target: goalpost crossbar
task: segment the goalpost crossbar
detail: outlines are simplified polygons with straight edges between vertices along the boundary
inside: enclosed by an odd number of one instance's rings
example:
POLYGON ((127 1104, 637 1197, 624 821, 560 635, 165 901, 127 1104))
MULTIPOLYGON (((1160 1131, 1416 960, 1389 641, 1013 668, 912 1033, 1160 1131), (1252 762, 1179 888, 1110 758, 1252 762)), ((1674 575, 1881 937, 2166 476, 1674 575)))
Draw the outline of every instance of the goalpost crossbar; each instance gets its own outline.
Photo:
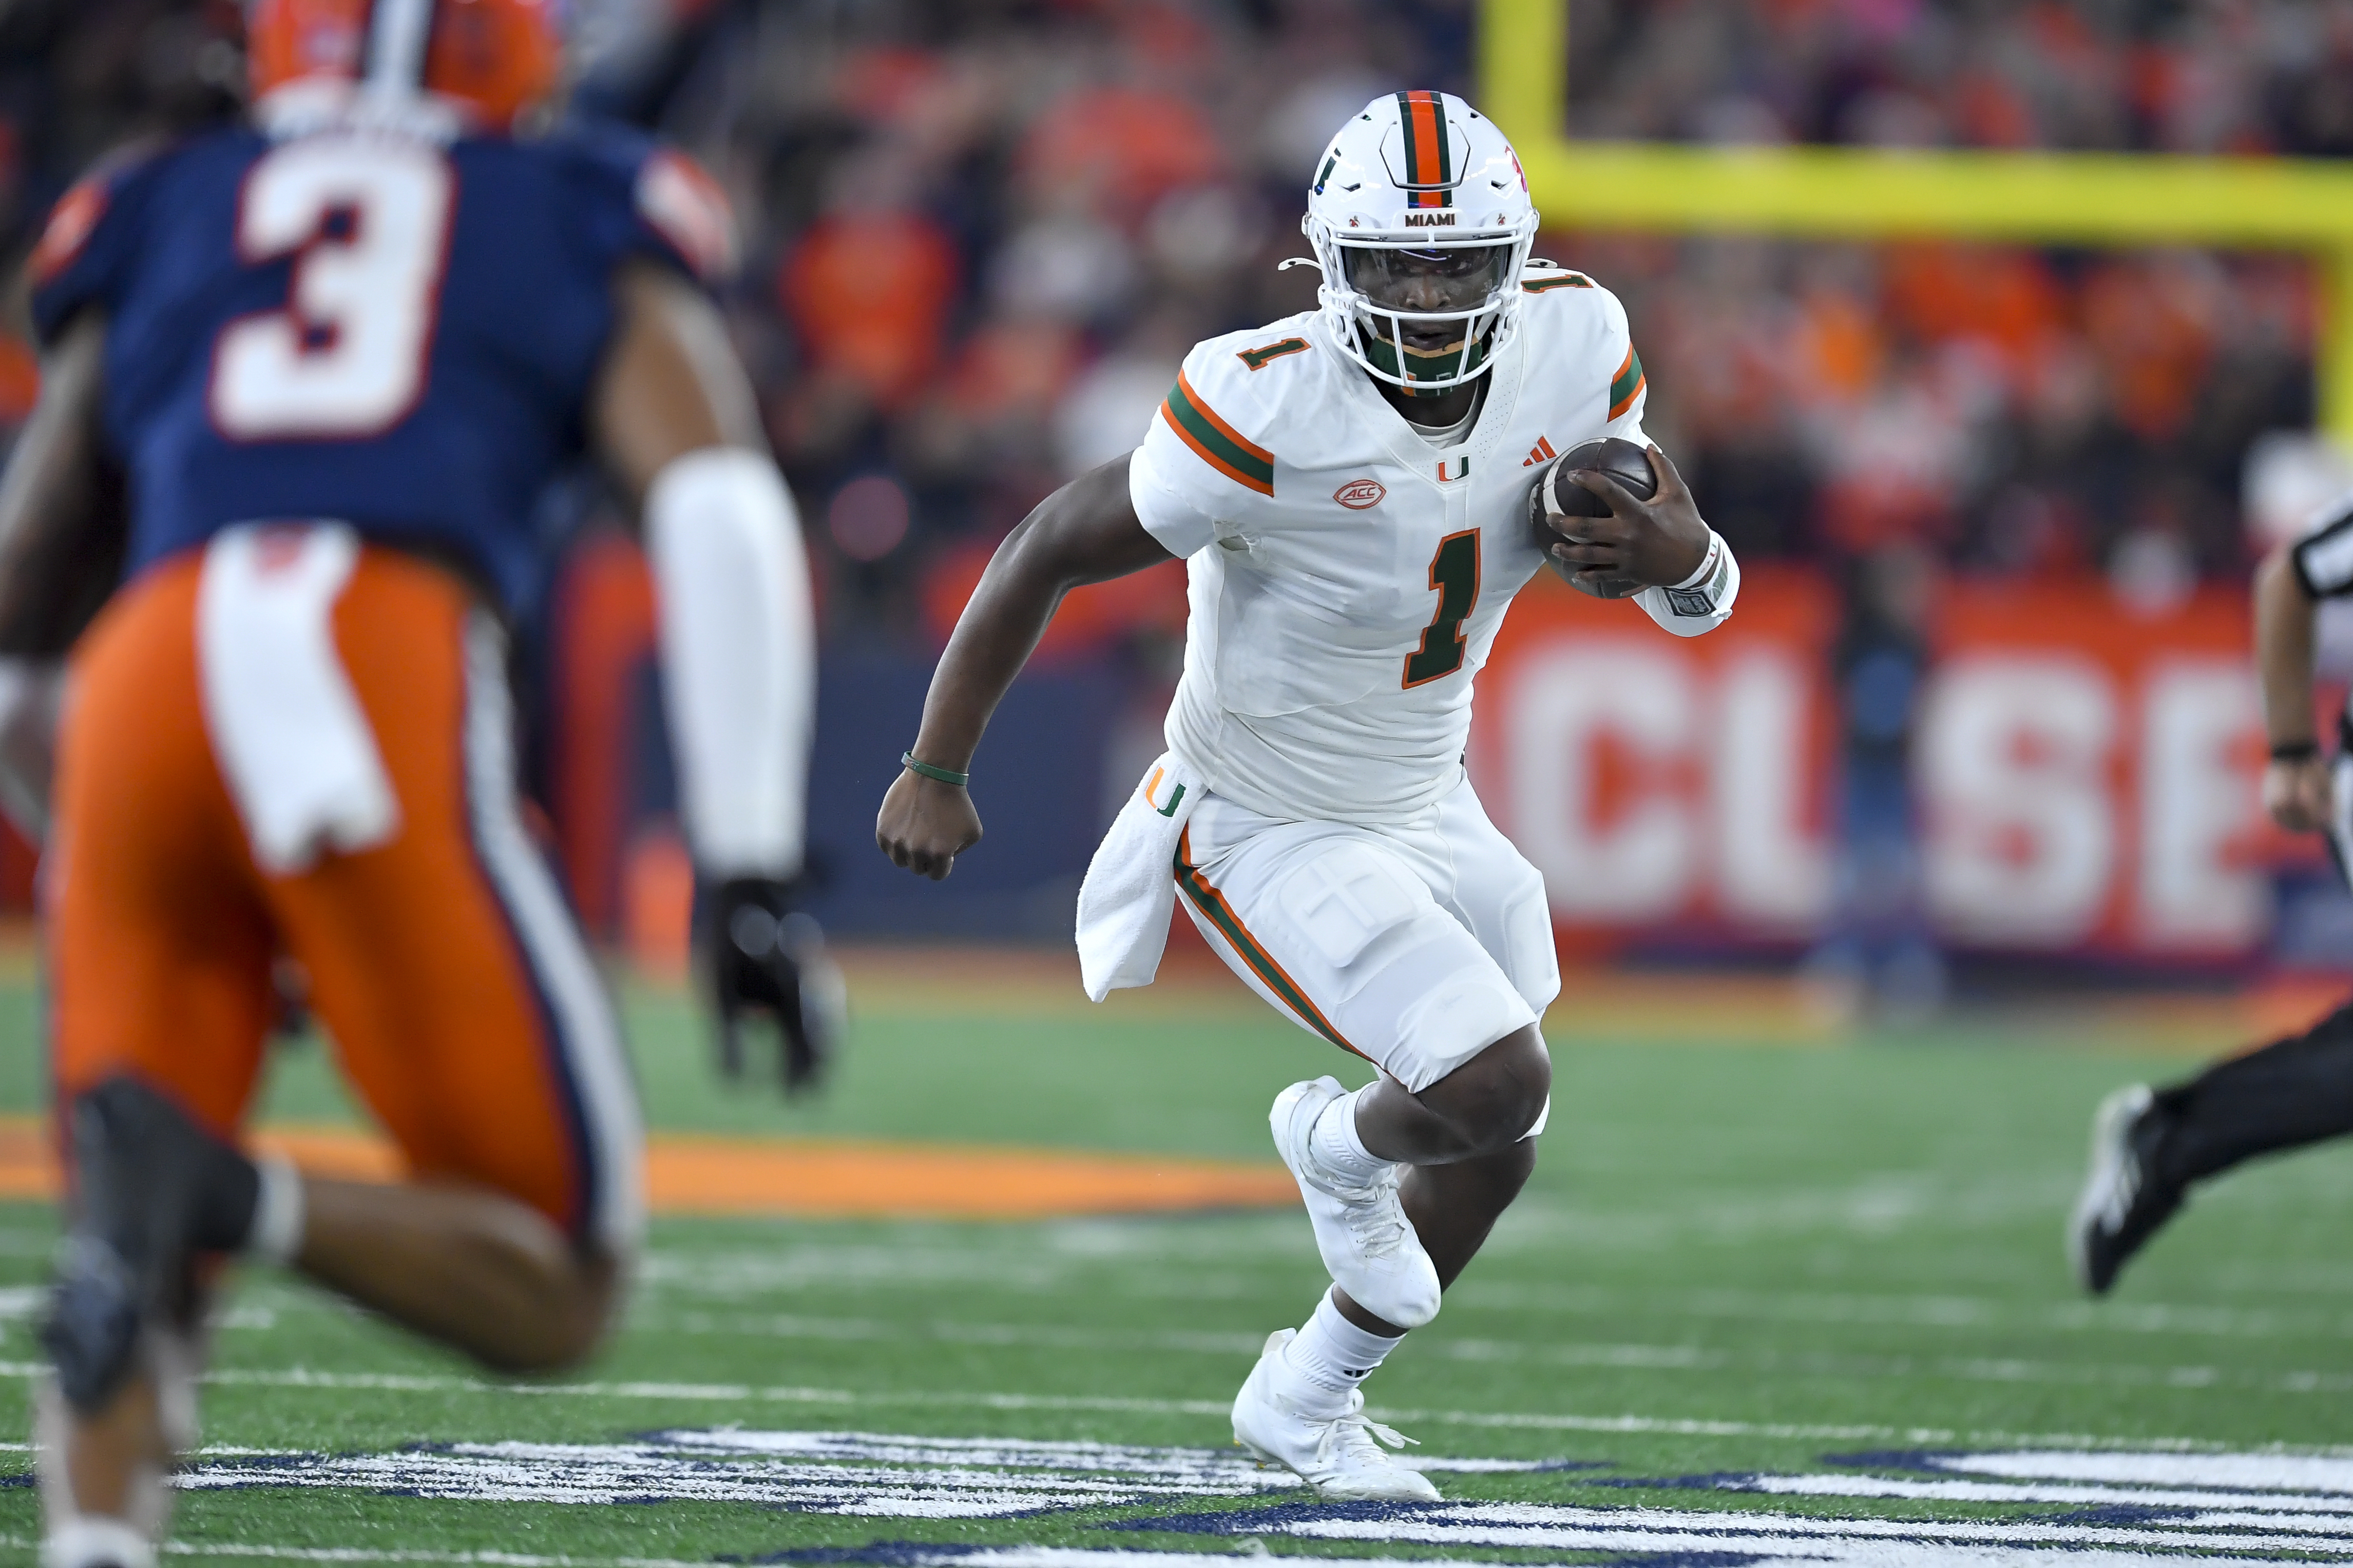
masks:
POLYGON ((2307 159, 2039 152, 1870 150, 1823 146, 1720 148, 1688 144, 1574 141, 1566 136, 1567 0, 1483 0, 1477 39, 1482 109, 1512 137, 1546 223, 1585 228, 1662 233, 1725 232, 1852 241, 1933 237, 2084 247, 2189 246, 2301 250, 2313 258, 2322 291, 2316 372, 2320 428, 2353 450, 2353 163, 2307 159))

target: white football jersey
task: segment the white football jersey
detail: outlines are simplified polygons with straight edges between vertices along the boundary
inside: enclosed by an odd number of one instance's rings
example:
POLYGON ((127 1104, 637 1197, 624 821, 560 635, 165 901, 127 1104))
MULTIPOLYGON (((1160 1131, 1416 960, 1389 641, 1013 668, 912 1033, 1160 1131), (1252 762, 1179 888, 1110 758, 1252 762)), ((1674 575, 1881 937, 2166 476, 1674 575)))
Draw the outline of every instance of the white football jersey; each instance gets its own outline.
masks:
MULTIPOLYGON (((1166 725, 1167 744, 1198 767, 1211 790, 1266 816, 1396 824, 1440 799, 1460 779, 1473 686, 1513 597, 1545 562, 1526 510, 1533 483, 1555 455, 1605 434, 1648 444, 1640 426, 1647 388, 1618 299, 1580 274, 1555 269, 1528 274, 1518 329, 1496 355, 1477 418, 1458 444, 1440 450, 1413 428, 1362 371, 1332 348, 1326 321, 1314 311, 1198 344, 1131 462, 1131 491, 1141 523, 1169 551, 1188 559, 1189 625, 1183 675, 1166 725)), ((1672 617, 1654 588, 1640 597, 1656 619, 1672 617)))

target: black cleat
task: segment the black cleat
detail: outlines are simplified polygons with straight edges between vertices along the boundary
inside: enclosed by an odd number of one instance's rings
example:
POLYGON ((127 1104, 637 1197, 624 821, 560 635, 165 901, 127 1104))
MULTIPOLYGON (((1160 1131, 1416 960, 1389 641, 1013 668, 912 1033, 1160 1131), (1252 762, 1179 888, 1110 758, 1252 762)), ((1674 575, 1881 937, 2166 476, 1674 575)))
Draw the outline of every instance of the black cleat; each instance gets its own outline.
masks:
POLYGON ((2161 1179, 2156 1155, 2174 1120, 2147 1085, 2134 1085, 2111 1093, 2099 1106, 2093 1121, 2089 1172, 2075 1207, 2067 1236, 2069 1258, 2080 1284, 2094 1296, 2106 1293, 2127 1261, 2186 1201, 2186 1186, 2161 1179))
POLYGON ((144 1326, 189 1312, 194 1298, 193 1259, 199 1251, 231 1250, 244 1242, 258 1189, 253 1167, 237 1152, 208 1135, 164 1096, 127 1077, 111 1079, 75 1099, 69 1111, 75 1183, 71 1224, 58 1258, 49 1313, 40 1334, 57 1371, 60 1391, 76 1410, 93 1415, 106 1406, 134 1368, 144 1326))

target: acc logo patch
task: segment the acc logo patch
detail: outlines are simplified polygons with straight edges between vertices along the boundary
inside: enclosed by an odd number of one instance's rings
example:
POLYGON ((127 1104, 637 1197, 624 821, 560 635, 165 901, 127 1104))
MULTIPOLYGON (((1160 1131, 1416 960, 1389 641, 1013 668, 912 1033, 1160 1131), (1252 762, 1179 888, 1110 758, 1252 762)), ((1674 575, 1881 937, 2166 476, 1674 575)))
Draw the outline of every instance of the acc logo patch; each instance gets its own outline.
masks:
POLYGON ((1368 478, 1361 478, 1346 481, 1334 492, 1333 499, 1339 504, 1352 510, 1362 510, 1374 506, 1386 498, 1386 489, 1378 480, 1368 478))

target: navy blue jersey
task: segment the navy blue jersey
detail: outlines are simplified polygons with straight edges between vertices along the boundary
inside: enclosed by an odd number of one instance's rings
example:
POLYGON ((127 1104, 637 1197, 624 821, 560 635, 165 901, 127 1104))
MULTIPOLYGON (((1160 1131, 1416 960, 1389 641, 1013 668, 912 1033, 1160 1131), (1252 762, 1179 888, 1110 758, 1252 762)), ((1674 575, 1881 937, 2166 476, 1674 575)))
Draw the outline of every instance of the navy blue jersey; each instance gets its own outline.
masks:
POLYGON ((107 311, 105 427, 129 471, 132 512, 128 570, 134 573, 242 521, 339 518, 380 541, 460 552, 514 608, 540 574, 532 509, 554 470, 580 449, 585 400, 613 325, 612 274, 624 258, 642 256, 695 276, 723 264, 728 243, 724 209, 706 178, 683 160, 619 130, 578 131, 541 142, 469 137, 448 144, 340 130, 277 142, 250 129, 209 133, 94 174, 59 204, 35 258, 34 321, 46 342, 90 306, 107 311))

